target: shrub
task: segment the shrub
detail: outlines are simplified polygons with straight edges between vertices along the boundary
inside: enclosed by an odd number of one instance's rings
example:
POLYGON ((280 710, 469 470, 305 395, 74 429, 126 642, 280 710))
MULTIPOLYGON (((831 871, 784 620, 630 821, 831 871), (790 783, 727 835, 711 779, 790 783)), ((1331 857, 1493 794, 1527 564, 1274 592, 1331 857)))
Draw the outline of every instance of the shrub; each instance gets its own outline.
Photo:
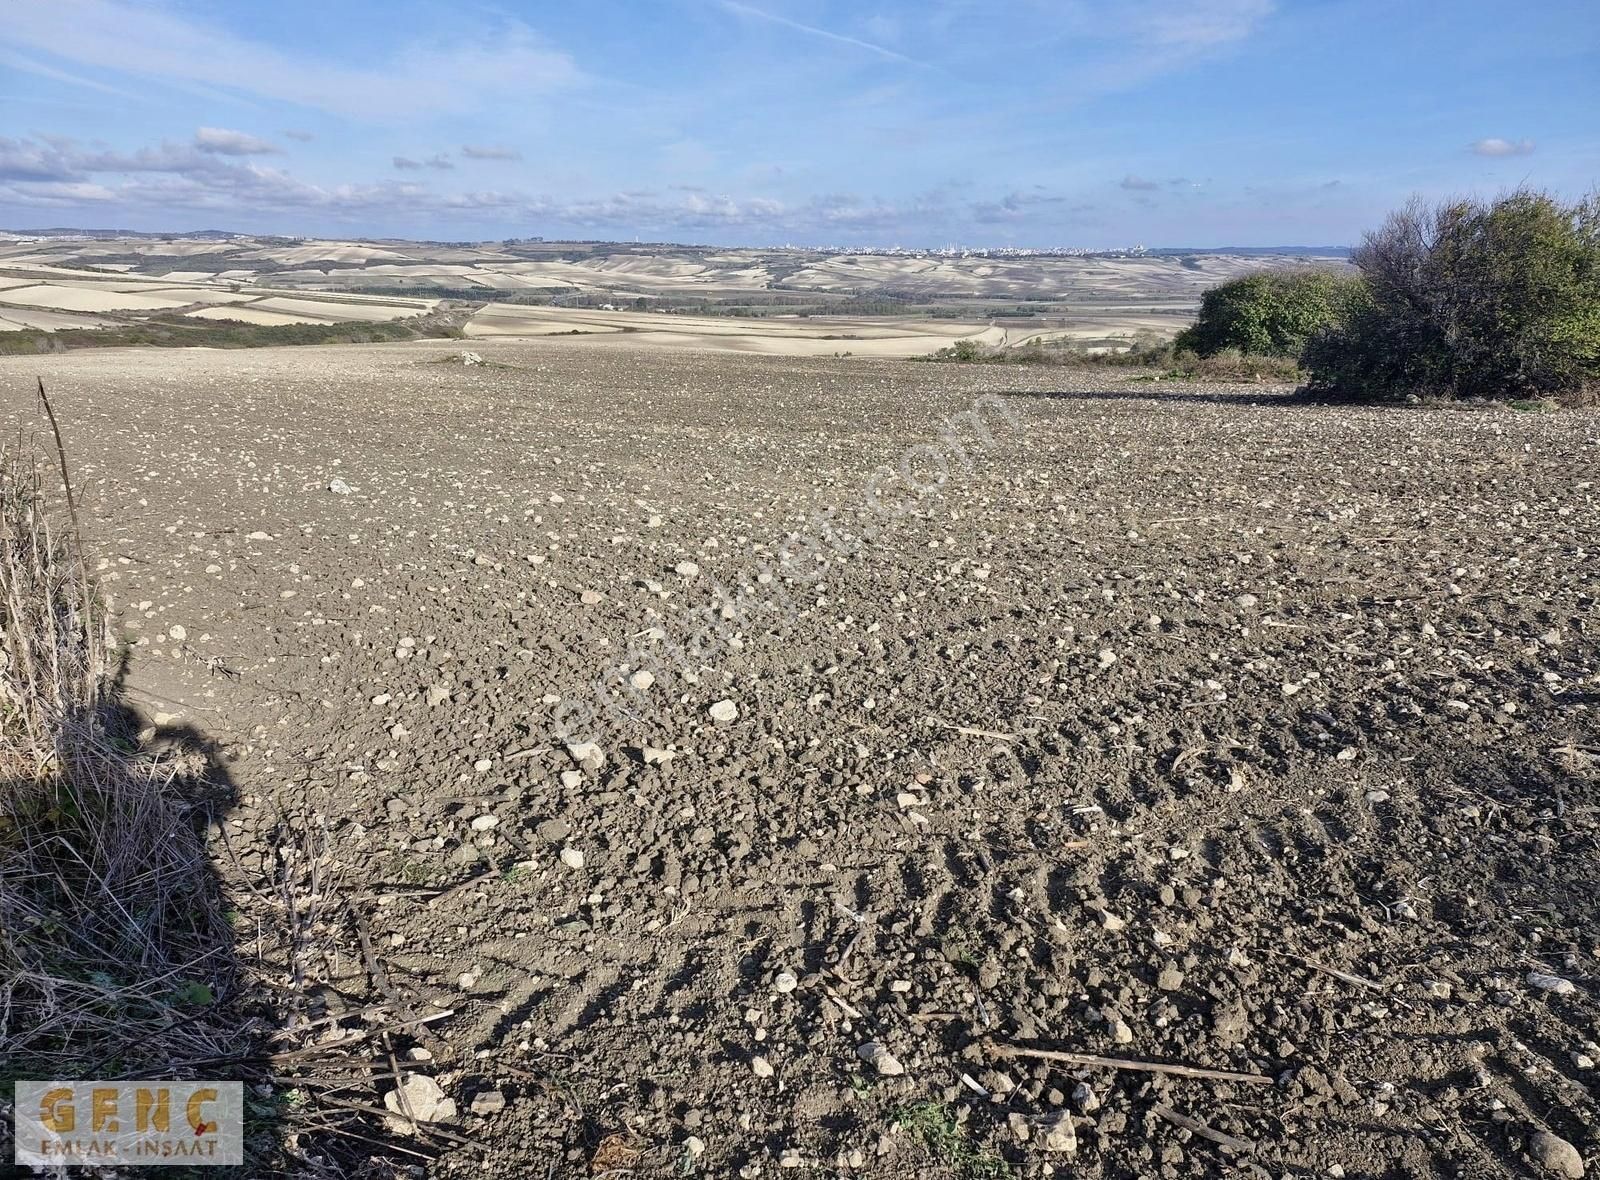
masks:
POLYGON ((1318 331, 1340 323, 1361 289, 1361 279, 1325 270, 1258 272, 1217 286, 1204 292, 1197 322, 1176 337, 1175 348, 1208 358, 1229 348, 1246 355, 1298 358, 1308 338, 1318 331))
POLYGON ((13 1077, 136 1076, 193 1068, 218 1068, 248 1053, 247 1037, 223 1005, 233 982, 231 939, 186 787, 194 766, 178 749, 162 754, 140 751, 119 696, 119 666, 104 604, 86 565, 58 435, 56 452, 69 511, 67 528, 47 508, 39 451, 12 441, 0 455, 0 1088, 13 1077))
POLYGON ((1343 323, 1315 335, 1302 356, 1313 392, 1362 399, 1422 398, 1515 400, 1581 395, 1600 381, 1600 196, 1568 206, 1543 193, 1517 192, 1492 202, 1456 201, 1431 208, 1416 201, 1392 216, 1353 256, 1367 283, 1343 323))

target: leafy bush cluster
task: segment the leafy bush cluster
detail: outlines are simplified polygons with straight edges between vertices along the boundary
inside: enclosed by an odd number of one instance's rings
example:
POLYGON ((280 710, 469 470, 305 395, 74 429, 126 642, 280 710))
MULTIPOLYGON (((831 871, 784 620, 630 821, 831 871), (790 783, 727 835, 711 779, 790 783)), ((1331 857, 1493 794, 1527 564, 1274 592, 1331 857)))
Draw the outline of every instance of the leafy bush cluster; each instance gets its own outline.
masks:
POLYGON ((1321 269, 1299 271, 1261 272, 1227 282, 1204 292, 1198 321, 1175 338, 1174 348, 1208 358, 1230 348, 1244 355, 1298 358, 1310 336, 1343 321, 1362 294, 1362 279, 1321 269))
POLYGON ((1365 400, 1407 398, 1520 400, 1584 396, 1600 384, 1600 196, 1567 205, 1546 194, 1520 191, 1492 202, 1457 201, 1430 208, 1415 202, 1395 214, 1353 255, 1365 285, 1343 322, 1312 336, 1302 357, 1313 392, 1365 400))

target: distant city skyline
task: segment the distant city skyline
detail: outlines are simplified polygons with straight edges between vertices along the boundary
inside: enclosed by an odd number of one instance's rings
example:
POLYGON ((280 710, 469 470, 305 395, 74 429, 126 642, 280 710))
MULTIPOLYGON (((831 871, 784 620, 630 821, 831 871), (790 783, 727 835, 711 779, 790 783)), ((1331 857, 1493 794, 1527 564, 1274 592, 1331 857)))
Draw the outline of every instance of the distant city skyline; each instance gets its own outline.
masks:
POLYGON ((1578 197, 1600 180, 1600 15, 1589 2, 1464 0, 1447 8, 1360 0, 1036 0, 855 4, 774 0, 619 0, 604 6, 509 2, 462 6, 427 0, 202 4, 195 0, 56 0, 8 4, 0 32, 0 225, 19 230, 62 227, 458 240, 535 237, 757 246, 1048 248, 1347 246, 1409 196, 1489 195, 1526 184, 1578 197))

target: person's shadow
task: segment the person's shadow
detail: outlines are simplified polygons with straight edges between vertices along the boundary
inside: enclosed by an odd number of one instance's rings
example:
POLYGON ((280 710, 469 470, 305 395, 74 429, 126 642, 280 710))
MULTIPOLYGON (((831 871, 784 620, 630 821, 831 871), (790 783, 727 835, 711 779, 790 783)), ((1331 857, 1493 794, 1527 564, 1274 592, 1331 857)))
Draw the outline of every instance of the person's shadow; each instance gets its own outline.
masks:
POLYGON ((244 986, 230 910, 208 849, 207 834, 217 832, 234 800, 234 786, 208 736, 192 725, 153 726, 128 702, 126 652, 119 658, 101 701, 51 722, 55 750, 36 774, 14 764, 0 781, 0 1107, 0 1170, 12 1166, 12 1083, 19 1080, 238 1080, 252 1073, 261 1054, 263 1027, 245 1015, 244 986))

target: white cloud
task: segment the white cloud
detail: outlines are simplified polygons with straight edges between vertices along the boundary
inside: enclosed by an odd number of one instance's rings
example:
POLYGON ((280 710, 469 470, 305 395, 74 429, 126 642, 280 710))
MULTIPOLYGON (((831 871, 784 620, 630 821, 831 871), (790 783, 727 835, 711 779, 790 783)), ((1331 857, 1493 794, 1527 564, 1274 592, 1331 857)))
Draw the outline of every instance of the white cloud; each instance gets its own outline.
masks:
POLYGON ((287 138, 299 142, 309 142, 315 139, 314 134, 308 131, 296 129, 285 129, 282 134, 287 138))
POLYGON ((197 149, 212 154, 238 156, 281 154, 282 150, 277 145, 240 131, 210 127, 200 127, 195 133, 194 142, 197 149))
POLYGON ((84 182, 51 182, 11 186, 0 182, 0 195, 21 205, 38 206, 59 206, 114 203, 120 199, 117 193, 102 185, 84 182))
POLYGON ((522 159, 521 151, 497 145, 464 145, 461 149, 461 155, 466 158, 478 160, 513 161, 522 159))
POLYGON ((394 169, 407 171, 420 170, 426 168, 438 170, 450 170, 454 168, 454 164, 444 154, 436 154, 424 160, 420 160, 399 156, 394 156, 392 161, 394 169))
POLYGON ((286 54, 266 44, 181 16, 174 8, 117 0, 52 0, 48 3, 7 4, 0 26, 0 42, 99 71, 148 77, 185 87, 214 87, 230 93, 274 99, 372 121, 397 122, 420 116, 471 113, 500 98, 519 98, 571 84, 580 76, 570 57, 546 47, 527 25, 509 18, 491 30, 463 29, 457 42, 416 44, 380 63, 355 65, 286 54))
POLYGON ((1275 0, 1144 0, 1128 8, 1124 14, 1134 27, 1150 35, 1160 44, 1193 48, 1205 48, 1239 40, 1247 36, 1276 9, 1275 0))
POLYGON ((1159 182, 1129 174, 1120 183, 1120 187, 1125 190, 1136 191, 1153 191, 1160 187, 1159 182))
MULTIPOLYGON (((689 236, 734 227, 774 239, 812 232, 831 234, 902 229, 950 216, 953 208, 940 192, 893 201, 846 194, 821 195, 796 203, 763 196, 744 197, 681 186, 665 197, 641 189, 602 196, 555 197, 524 192, 478 191, 442 193, 408 180, 330 186, 314 184, 254 161, 204 152, 191 145, 164 143, 128 152, 94 150, 69 140, 0 139, 0 206, 115 206, 119 218, 132 212, 169 218, 179 211, 206 212, 229 226, 260 227, 265 217, 298 222, 316 215, 334 216, 372 233, 375 226, 410 227, 417 233, 427 219, 455 220, 478 213, 498 222, 552 225, 597 232, 648 231, 689 236)), ((396 156, 394 166, 409 173, 449 162, 438 156, 425 160, 396 156)))
POLYGON ((1530 140, 1511 141, 1503 138, 1491 137, 1477 140, 1469 148, 1474 154, 1485 157, 1527 156, 1533 153, 1536 145, 1530 140))

